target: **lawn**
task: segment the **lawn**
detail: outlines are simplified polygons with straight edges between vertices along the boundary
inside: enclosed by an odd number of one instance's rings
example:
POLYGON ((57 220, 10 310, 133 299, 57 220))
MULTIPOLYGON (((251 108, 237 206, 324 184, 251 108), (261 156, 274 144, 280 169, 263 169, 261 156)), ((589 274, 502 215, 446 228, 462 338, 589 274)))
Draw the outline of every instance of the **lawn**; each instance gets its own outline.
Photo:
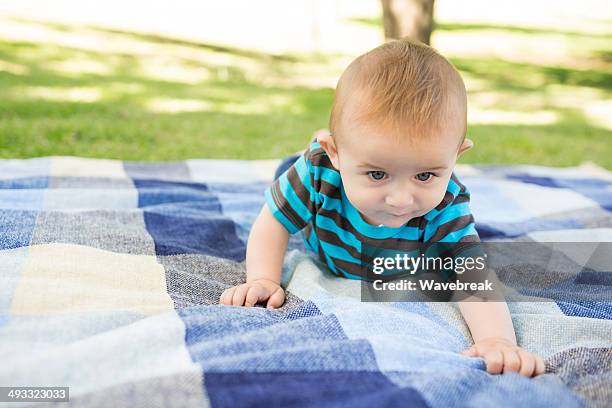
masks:
MULTIPOLYGON (((134 160, 178 160, 192 158, 266 159, 282 157, 303 148, 314 130, 327 125, 335 81, 354 54, 278 54, 88 26, 74 26, 13 19, 11 23, 42 33, 50 41, 0 37, 0 158, 21 158, 52 155, 67 155, 134 160)), ((460 159, 462 163, 526 163, 557 166, 575 165, 588 160, 612 170, 612 125, 609 112, 612 98, 612 35, 500 25, 447 23, 438 25, 432 41, 456 65, 466 80, 470 101, 469 135, 477 146, 460 159), (554 58, 532 54, 513 47, 508 59, 489 52, 467 52, 457 45, 467 38, 483 38, 519 44, 534 41, 564 45, 554 58)), ((352 21, 378 30, 379 18, 352 21)))

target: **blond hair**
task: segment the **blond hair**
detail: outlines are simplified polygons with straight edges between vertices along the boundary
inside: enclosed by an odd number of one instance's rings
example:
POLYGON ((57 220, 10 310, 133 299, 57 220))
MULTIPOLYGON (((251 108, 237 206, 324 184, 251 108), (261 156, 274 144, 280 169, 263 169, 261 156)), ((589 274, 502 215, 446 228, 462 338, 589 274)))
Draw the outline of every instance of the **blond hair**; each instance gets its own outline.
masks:
POLYGON ((400 39, 386 43, 360 56, 351 63, 343 73, 338 81, 328 128, 337 140, 341 132, 340 127, 342 116, 349 104, 358 108, 349 110, 352 114, 350 119, 363 123, 380 125, 396 134, 406 135, 399 130, 410 129, 410 137, 431 136, 452 118, 457 118, 452 114, 459 114, 464 126, 460 145, 465 135, 467 100, 465 86, 461 77, 453 65, 431 47, 405 39, 400 39))

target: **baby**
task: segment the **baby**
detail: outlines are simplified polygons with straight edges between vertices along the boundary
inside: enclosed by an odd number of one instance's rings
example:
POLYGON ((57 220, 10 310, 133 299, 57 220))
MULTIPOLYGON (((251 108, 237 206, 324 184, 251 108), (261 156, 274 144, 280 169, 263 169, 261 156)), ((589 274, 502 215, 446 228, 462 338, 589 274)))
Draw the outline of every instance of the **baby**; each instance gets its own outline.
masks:
MULTIPOLYGON (((363 243, 384 247, 400 240, 424 243, 442 242, 471 243, 480 242, 469 207, 470 192, 457 178, 453 171, 457 158, 474 145, 465 137, 467 124, 467 98, 464 83, 455 68, 432 48, 405 40, 397 40, 382 45, 359 57, 348 66, 338 82, 329 124, 330 132, 319 132, 308 148, 266 191, 266 201, 250 232, 246 256, 247 282, 225 290, 220 297, 220 304, 248 307, 267 300, 267 308, 281 307, 286 295, 280 285, 282 264, 290 234, 303 230, 305 244, 315 252, 333 274, 350 279, 363 279, 360 257, 363 243)), ((462 353, 467 356, 484 358, 489 373, 518 372, 526 377, 544 373, 544 363, 539 356, 517 346, 512 320, 505 302, 466 302, 459 302, 459 307, 473 337, 474 345, 462 353)))

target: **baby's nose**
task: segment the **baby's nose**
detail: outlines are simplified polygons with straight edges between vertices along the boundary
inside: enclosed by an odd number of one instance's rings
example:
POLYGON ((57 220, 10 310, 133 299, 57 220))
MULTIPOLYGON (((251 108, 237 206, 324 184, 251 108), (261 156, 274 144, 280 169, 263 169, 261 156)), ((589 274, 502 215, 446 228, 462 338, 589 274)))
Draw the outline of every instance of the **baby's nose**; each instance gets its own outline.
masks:
POLYGON ((390 206, 402 209, 406 209, 414 204, 414 198, 412 194, 404 191, 399 190, 387 195, 386 200, 386 204, 390 206))

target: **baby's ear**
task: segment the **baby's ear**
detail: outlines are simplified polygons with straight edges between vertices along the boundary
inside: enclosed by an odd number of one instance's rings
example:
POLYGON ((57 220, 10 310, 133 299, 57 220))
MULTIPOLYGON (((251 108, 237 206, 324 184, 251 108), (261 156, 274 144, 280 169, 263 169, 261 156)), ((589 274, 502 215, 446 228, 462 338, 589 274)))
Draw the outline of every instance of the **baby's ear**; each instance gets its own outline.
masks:
POLYGON ((317 137, 318 142, 325 151, 330 159, 333 166, 338 170, 339 168, 338 161, 338 157, 337 150, 333 136, 329 133, 324 134, 319 134, 317 137))
POLYGON ((470 149, 474 146, 473 140, 465 138, 463 142, 458 151, 457 156, 458 157, 459 157, 465 152, 470 149))

